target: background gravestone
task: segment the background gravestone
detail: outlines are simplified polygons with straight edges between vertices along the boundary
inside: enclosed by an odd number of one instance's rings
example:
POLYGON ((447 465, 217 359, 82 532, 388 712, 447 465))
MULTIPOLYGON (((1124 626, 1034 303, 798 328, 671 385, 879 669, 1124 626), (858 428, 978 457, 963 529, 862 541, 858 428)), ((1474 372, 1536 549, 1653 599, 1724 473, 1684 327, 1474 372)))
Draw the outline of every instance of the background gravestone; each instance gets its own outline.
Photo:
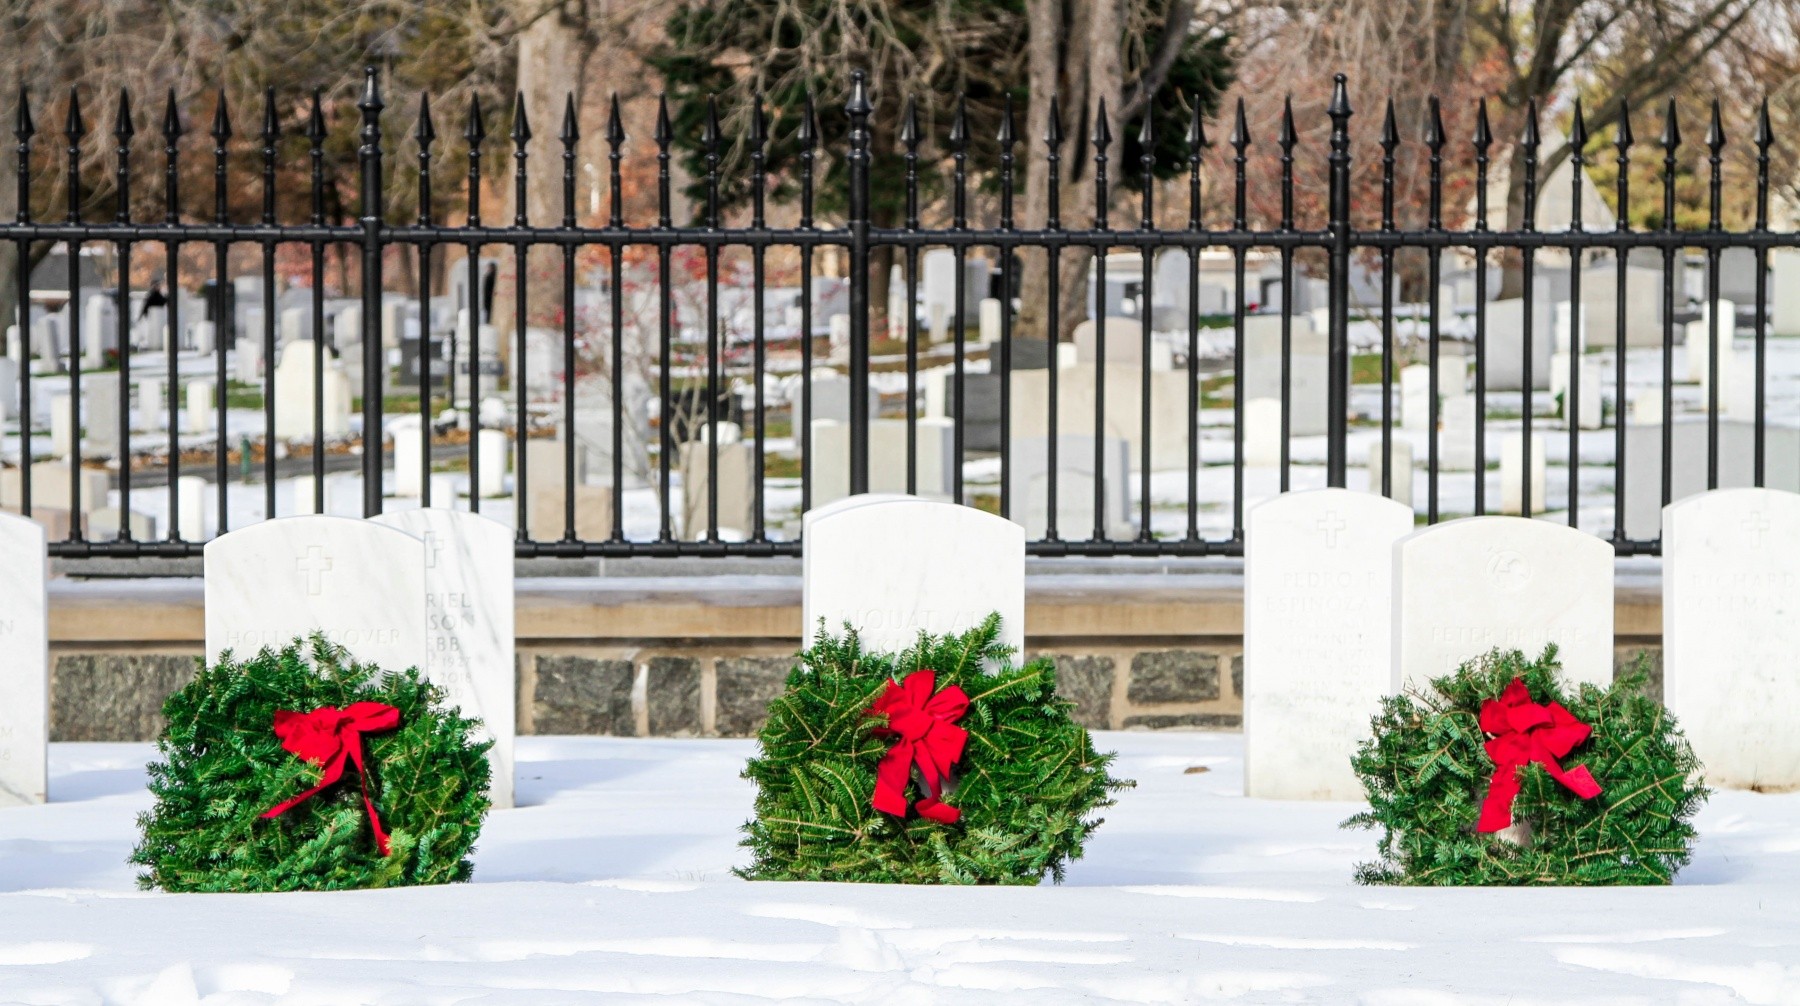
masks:
POLYGON ((246 656, 266 647, 277 647, 317 629, 360 661, 373 663, 389 671, 426 667, 425 547, 421 538, 369 521, 319 514, 266 520, 212 539, 203 551, 206 651, 209 663, 225 650, 246 656))
POLYGON ((1024 527, 974 508, 895 495, 861 494, 807 512, 803 525, 803 645, 810 646, 823 618, 827 632, 836 634, 846 622, 857 628, 867 649, 896 651, 912 644, 921 630, 938 635, 969 630, 995 610, 1001 615, 1001 642, 1022 650, 1024 637, 1024 527))
POLYGON ((47 799, 48 690, 47 571, 46 533, 43 525, 22 517, 0 514, 0 592, 0 807, 44 803, 47 799))
POLYGON ((1663 530, 1663 684, 1665 701, 1679 721, 1703 763, 1708 783, 1738 788, 1785 790, 1800 787, 1800 738, 1791 721, 1800 704, 1800 673, 1796 673, 1795 654, 1800 648, 1800 494, 1767 489, 1725 489, 1690 497, 1665 508, 1663 530))
POLYGON ((426 674, 446 689, 450 703, 481 719, 494 745, 488 756, 493 767, 490 795, 496 809, 513 807, 514 753, 516 726, 516 678, 513 531, 505 525, 477 514, 434 507, 387 513, 372 519, 418 537, 424 542, 427 630, 426 674))
POLYGON ((1244 608, 1244 666, 1245 791, 1247 796, 1281 799, 1361 800, 1364 791, 1349 766, 1358 744, 1367 737, 1369 721, 1392 688, 1391 587, 1394 543, 1414 529, 1412 508, 1375 495, 1334 488, 1284 494, 1252 508, 1247 515, 1244 608))
POLYGON ((1484 516, 1449 521, 1408 534, 1395 545, 1393 594, 1395 689, 1416 688, 1493 649, 1520 649, 1533 658, 1551 641, 1558 645, 1565 681, 1606 686, 1612 679, 1614 638, 1614 548, 1604 539, 1566 526, 1523 518, 1484 516))

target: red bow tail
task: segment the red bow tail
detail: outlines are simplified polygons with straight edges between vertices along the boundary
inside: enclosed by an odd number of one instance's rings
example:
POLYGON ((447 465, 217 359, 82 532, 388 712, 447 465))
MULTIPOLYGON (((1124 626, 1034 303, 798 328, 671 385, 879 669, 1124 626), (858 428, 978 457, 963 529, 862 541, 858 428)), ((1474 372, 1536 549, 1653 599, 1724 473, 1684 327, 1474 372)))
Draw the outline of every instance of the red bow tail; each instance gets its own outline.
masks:
POLYGON ((898 683, 890 682, 868 712, 887 717, 888 723, 876 732, 895 738, 895 742, 877 765, 873 807, 883 812, 904 818, 909 806, 904 792, 915 765, 919 770, 926 795, 912 805, 924 818, 950 825, 960 820, 960 810, 941 801, 941 796, 954 764, 962 757, 968 732, 954 723, 967 711, 968 698, 961 688, 952 684, 934 695, 935 673, 920 669, 898 683))
POLYGON ((1533 704, 1523 680, 1515 678, 1503 691, 1500 698, 1484 702, 1480 717, 1481 730, 1494 736, 1484 745, 1495 766, 1488 793, 1481 808, 1477 829, 1481 833, 1499 832, 1513 825, 1512 806, 1521 786, 1517 773, 1527 764, 1540 763, 1551 777, 1584 800, 1594 798, 1603 791, 1586 766, 1565 770, 1558 761, 1590 736, 1592 728, 1578 720, 1559 703, 1533 704))
POLYGON ((282 815, 340 780, 347 761, 354 762, 358 771, 363 798, 378 849, 383 857, 391 854, 389 836, 382 828, 377 811, 369 795, 362 743, 362 734, 392 730, 399 725, 399 709, 382 703, 360 702, 341 710, 327 705, 306 713, 278 709, 274 716, 274 731, 281 739, 283 748, 303 759, 323 767, 319 782, 300 794, 275 806, 261 816, 266 819, 282 815))

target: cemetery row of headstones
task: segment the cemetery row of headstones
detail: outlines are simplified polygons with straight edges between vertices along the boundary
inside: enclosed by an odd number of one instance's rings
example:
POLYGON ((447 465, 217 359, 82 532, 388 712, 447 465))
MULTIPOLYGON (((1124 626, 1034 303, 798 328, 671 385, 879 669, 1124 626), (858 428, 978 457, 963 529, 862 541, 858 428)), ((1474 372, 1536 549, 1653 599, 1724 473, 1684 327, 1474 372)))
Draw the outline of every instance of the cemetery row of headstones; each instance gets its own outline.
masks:
MULTIPOLYGON (((1247 517, 1244 602, 1246 794, 1257 797, 1356 800, 1362 793, 1348 762, 1383 696, 1416 689, 1496 647, 1536 653, 1555 643, 1567 681, 1605 687, 1614 679, 1614 551, 1609 542, 1563 525, 1511 517, 1469 517, 1415 530, 1411 508, 1370 494, 1326 489, 1286 494, 1253 508, 1247 517)), ((1800 743, 1784 719, 1800 695, 1800 679, 1791 673, 1800 591, 1800 495, 1767 488, 1704 492, 1668 506, 1663 513, 1663 691, 1715 785, 1749 788, 1800 787, 1800 743)))
MULTIPOLYGON (((1465 518, 1414 531, 1410 508, 1370 494, 1330 489, 1285 494, 1250 511, 1244 589, 1246 792, 1255 797, 1354 800, 1361 794, 1347 763, 1381 697, 1419 686, 1496 647, 1536 651, 1554 642, 1570 682, 1607 685, 1614 675, 1613 554, 1607 542, 1560 525, 1508 517, 1465 518)), ((420 666, 461 707, 482 717, 495 741, 495 805, 511 805, 515 680, 511 533, 485 517, 425 508, 367 520, 312 516, 266 521, 209 543, 205 558, 206 655, 251 651, 318 630, 359 659, 389 668, 420 666)), ((1800 786, 1800 745, 1783 719, 1797 697, 1790 664, 1800 600, 1800 495, 1761 488, 1707 492, 1667 508, 1664 584, 1664 691, 1716 785, 1776 788, 1800 786)), ((1007 645, 1025 644, 1024 527, 981 511, 908 496, 865 493, 808 512, 803 563, 803 640, 847 622, 871 648, 901 649, 923 631, 960 632, 998 611, 1007 645)), ((0 560, 11 573, 0 586, 0 686, 0 796, 17 804, 44 800, 48 665, 45 536, 34 522, 0 516, 0 560)))

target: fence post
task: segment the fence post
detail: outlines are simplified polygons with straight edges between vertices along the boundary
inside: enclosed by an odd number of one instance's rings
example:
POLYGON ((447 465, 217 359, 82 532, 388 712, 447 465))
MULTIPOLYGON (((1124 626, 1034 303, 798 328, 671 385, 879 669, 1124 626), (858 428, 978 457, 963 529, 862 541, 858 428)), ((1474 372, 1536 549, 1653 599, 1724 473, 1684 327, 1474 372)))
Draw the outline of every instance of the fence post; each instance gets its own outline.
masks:
POLYGON ((1329 223, 1332 239, 1329 268, 1328 350, 1329 362, 1327 479, 1330 487, 1345 487, 1347 476, 1347 421, 1350 366, 1348 335, 1348 286, 1350 262, 1350 162, 1348 124, 1352 111, 1347 97, 1346 76, 1340 73, 1335 76, 1333 95, 1328 111, 1332 124, 1329 161, 1330 176, 1329 223))
POLYGON ((365 86, 358 106, 362 113, 359 155, 361 168, 362 248, 362 308, 363 396, 362 419, 364 511, 366 518, 381 514, 383 502, 384 449, 382 427, 383 346, 382 315, 382 250, 380 231, 384 209, 379 117, 384 106, 379 94, 376 67, 365 67, 365 86))
POLYGON ((848 161, 849 183, 847 225, 850 239, 849 360, 850 492, 855 495, 869 491, 869 420, 868 416, 870 331, 869 320, 870 257, 869 238, 869 117, 873 110, 867 92, 865 71, 858 70, 852 74, 852 90, 845 107, 850 124, 848 161))

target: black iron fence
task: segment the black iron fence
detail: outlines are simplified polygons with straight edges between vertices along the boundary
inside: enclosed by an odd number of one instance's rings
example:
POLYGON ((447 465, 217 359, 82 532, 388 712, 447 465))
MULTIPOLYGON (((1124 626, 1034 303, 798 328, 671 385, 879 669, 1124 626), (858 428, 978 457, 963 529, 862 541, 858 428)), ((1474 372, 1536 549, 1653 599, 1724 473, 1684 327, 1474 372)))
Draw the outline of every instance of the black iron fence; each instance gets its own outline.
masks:
MULTIPOLYGON (((826 251, 845 260, 841 369, 848 383, 846 490, 871 488, 874 423, 903 423, 904 490, 939 494, 1033 524, 1033 555, 1209 555, 1241 552, 1244 508, 1260 494, 1312 485, 1350 485, 1355 446, 1367 446, 1372 491, 1391 493, 1412 482, 1414 440, 1423 487, 1411 497, 1425 522, 1504 509, 1561 517, 1610 538, 1621 554, 1658 551, 1659 534, 1628 527, 1628 464, 1660 464, 1653 503, 1669 502, 1681 464, 1703 465, 1705 486, 1718 486, 1740 459, 1758 486, 1770 475, 1770 258, 1800 240, 1769 229, 1769 129, 1765 112, 1757 133, 1754 226, 1724 230, 1720 128, 1705 140, 1711 222, 1703 229, 1675 229, 1676 185, 1684 154, 1672 107, 1661 139, 1663 224, 1652 230, 1630 224, 1631 130, 1617 131, 1617 220, 1608 230, 1583 227, 1584 167, 1594 161, 1576 111, 1567 227, 1538 229, 1540 153, 1535 121, 1523 139, 1524 223, 1489 228, 1490 135, 1484 110, 1472 142, 1452 143, 1432 107, 1423 133, 1429 168, 1425 227, 1397 225, 1393 120, 1381 135, 1380 226, 1353 227, 1351 107, 1340 75, 1330 104, 1326 226, 1295 226, 1292 131, 1283 130, 1279 179, 1248 178, 1250 138, 1240 105, 1223 178, 1202 165, 1215 142, 1197 115, 1186 136, 1187 226, 1157 227, 1158 184, 1152 143, 1136 164, 1114 164, 1111 135, 1088 137, 1091 206, 1062 206, 1061 169, 1084 145, 1024 141, 1006 108, 998 165, 969 166, 964 129, 951 130, 947 226, 921 226, 916 120, 896 124, 906 171, 905 222, 875 227, 870 213, 871 104, 860 75, 841 112, 848 120, 846 211, 836 227, 815 217, 820 135, 810 107, 800 126, 797 223, 770 226, 760 109, 746 140, 751 207, 742 225, 727 223, 720 205, 722 135, 712 120, 697 224, 676 224, 667 114, 654 132, 659 214, 654 226, 627 221, 620 179, 626 139, 615 111, 606 131, 609 214, 599 227, 577 223, 577 122, 561 131, 562 222, 482 222, 484 125, 476 110, 464 137, 469 169, 464 223, 437 222, 431 188, 436 136, 423 105, 415 139, 418 221, 397 225, 384 212, 384 104, 371 69, 361 99, 359 222, 326 223, 317 101, 311 126, 311 218, 296 224, 276 219, 276 145, 264 127, 259 222, 233 222, 232 129, 222 102, 212 122, 213 220, 182 219, 179 192, 183 120, 172 106, 162 128, 165 220, 133 219, 129 105, 114 131, 116 212, 108 220, 84 219, 80 163, 87 129, 72 97, 65 130, 68 213, 60 223, 32 219, 34 121, 23 104, 16 123, 19 218, 0 230, 18 249, 17 300, 32 304, 31 250, 53 242, 68 253, 67 349, 33 361, 39 319, 22 309, 18 327, 17 511, 67 510, 68 528, 51 547, 56 556, 191 556, 204 542, 183 538, 181 476, 207 478, 213 535, 244 519, 283 513, 276 487, 285 477, 303 493, 288 512, 326 511, 328 472, 352 463, 361 474, 360 512, 381 512, 392 473, 388 402, 383 282, 397 249, 411 249, 428 296, 434 255, 462 252, 465 373, 432 351, 429 320, 414 365, 424 431, 441 425, 429 404, 446 371, 467 390, 455 435, 423 433, 416 496, 431 506, 435 472, 466 468, 471 509, 483 508, 483 428, 506 430, 515 455, 510 491, 521 556, 793 555, 799 551, 797 515, 821 501, 813 419, 820 355, 816 262, 826 251), (1138 255, 1125 322, 1094 324, 1072 368, 1055 342, 1024 351, 1013 302, 1029 255, 1049 261, 1041 330, 1061 332, 1063 261, 1090 257, 1093 315, 1104 315, 1116 253, 1138 255), (313 430, 287 459, 277 430, 277 250, 292 246, 309 252, 313 430), (353 248, 360 270, 360 428, 337 456, 327 450, 326 253, 353 248), (185 354, 177 344, 183 298, 170 296, 162 351, 133 348, 134 275, 156 258, 175 289, 186 248, 211 249, 215 347, 185 354), (532 284, 512 279, 512 332, 487 335, 484 250, 509 254, 518 278, 536 247, 560 254, 561 331, 547 391, 533 400, 532 284), (112 251, 118 403, 84 456, 82 384, 96 380, 82 322, 82 248, 112 251), (609 385, 609 528, 578 534, 595 497, 578 494, 578 357, 609 385), (1721 391, 1736 317, 1720 318, 1721 259, 1742 250, 1752 262, 1747 448, 1740 448, 1721 391), (797 329, 787 401, 773 401, 765 258, 779 248, 798 259, 797 329), (69 398, 66 466, 80 472, 103 462, 116 532, 97 533, 82 479, 42 466, 38 418, 46 385, 69 398), (888 365, 873 351, 871 263, 882 248, 895 249, 903 297, 890 396, 870 383, 888 365), (560 524, 548 534, 528 526, 531 442, 547 424, 561 426, 560 524), (650 416, 631 411, 627 294, 635 253, 648 271, 650 416), (249 247, 261 253, 261 330, 235 333, 225 299, 233 250, 249 247), (133 378, 155 376, 165 397, 138 412, 167 410, 163 472, 146 472, 143 424, 132 417, 133 378), (1678 387, 1677 348, 1697 291, 1707 360, 1699 403, 1678 387), (739 340, 722 320, 721 256, 748 255, 749 331, 739 340), (1445 228, 1444 166, 1465 152, 1476 169, 1471 228, 1445 228), (968 289, 971 253, 993 257, 998 331, 977 342, 968 289), (179 388, 197 379, 197 357, 215 386, 211 438, 183 440, 179 388), (950 311, 920 318, 921 255, 946 248, 955 265, 950 311), (1296 337, 1313 329, 1299 293, 1322 289, 1323 385, 1296 380, 1296 337), (1627 317, 1642 306, 1633 253, 1651 256, 1660 332, 1636 355, 1627 317), (687 347, 671 257, 697 254, 703 329, 687 347), (1251 327, 1274 329, 1276 388, 1259 403, 1246 382, 1251 327), (1025 159, 1047 157, 1048 219, 1026 228, 1017 215, 1025 159), (1518 326, 1494 343, 1490 294, 1501 261, 1519 277, 1518 326), (598 317, 579 322, 577 255, 603 250, 598 317), (1566 426, 1564 493, 1533 474, 1549 424, 1566 426), (1402 361, 1427 367, 1424 422, 1400 423, 1402 361), (260 399, 247 407, 232 395, 232 354, 255 351, 262 364, 260 399), (1279 184, 1284 209, 1275 227, 1250 227, 1247 187, 1279 184), (1556 392, 1538 385, 1547 322, 1577 333, 1557 361, 1556 392), (1566 321, 1548 322, 1537 278, 1551 268, 1567 273, 1566 321), (1641 423, 1649 453, 1628 448, 1630 389, 1652 371, 1641 423), (920 472, 946 421, 950 443, 947 490, 920 472), (1422 298, 1404 299, 1395 278, 1397 255, 1422 258, 1422 298), (742 388, 743 447, 726 438, 718 404, 742 388), (133 533, 133 509, 155 499, 166 529, 149 539, 133 533), (1205 219, 1202 191, 1229 185, 1229 226, 1205 219), (630 444, 644 419, 644 486, 628 489, 630 444), (1612 258, 1612 297, 1582 293, 1600 256, 1612 258), (1495 430, 1516 444, 1494 506, 1495 430), (724 486, 721 451, 748 453, 746 483, 724 486), (1610 301, 1611 328, 1582 343, 1583 314, 1610 301), (1202 261, 1222 256, 1215 310, 1203 304, 1202 261), (1015 480, 1021 433, 1034 441, 1034 481, 1015 480), (930 380, 947 388, 935 426, 919 413, 930 380), (746 527, 732 527, 720 497, 748 493, 746 527), (996 211, 991 225, 970 221, 971 184, 996 211), (1296 429, 1295 414, 1323 403, 1323 430, 1296 429), (1271 321, 1255 278, 1264 268, 1280 302, 1271 321), (481 365, 504 349, 482 340, 509 341, 510 366, 499 374, 481 365), (1705 436, 1697 447, 1678 434, 1680 407, 1705 436), (49 505, 33 472, 69 482, 49 505), (1092 507, 1075 527, 1064 514, 1071 493, 1092 507), (1502 392, 1491 374, 1501 364, 1524 379, 1502 392), (1135 416, 1109 413, 1108 395, 1135 400, 1135 416), (1463 312, 1450 285, 1451 272, 1472 284, 1463 312), (504 417, 481 407, 489 393, 511 396, 504 417), (1704 264, 1693 290, 1679 276, 1691 258, 1704 264), (705 490, 683 513, 682 497, 703 473, 705 490), (1092 410, 1077 423, 1062 416, 1068 400, 1092 410), (1119 199, 1118 180, 1135 172, 1136 194, 1119 199), (697 400, 707 422, 676 421, 697 400), (1136 202, 1137 218, 1120 227, 1118 207, 1136 202), (773 436, 772 420, 786 413, 791 436, 773 436), (945 344, 931 350, 921 329, 939 329, 945 344)), ((522 208, 530 173, 529 129, 513 130, 513 187, 522 208)))

